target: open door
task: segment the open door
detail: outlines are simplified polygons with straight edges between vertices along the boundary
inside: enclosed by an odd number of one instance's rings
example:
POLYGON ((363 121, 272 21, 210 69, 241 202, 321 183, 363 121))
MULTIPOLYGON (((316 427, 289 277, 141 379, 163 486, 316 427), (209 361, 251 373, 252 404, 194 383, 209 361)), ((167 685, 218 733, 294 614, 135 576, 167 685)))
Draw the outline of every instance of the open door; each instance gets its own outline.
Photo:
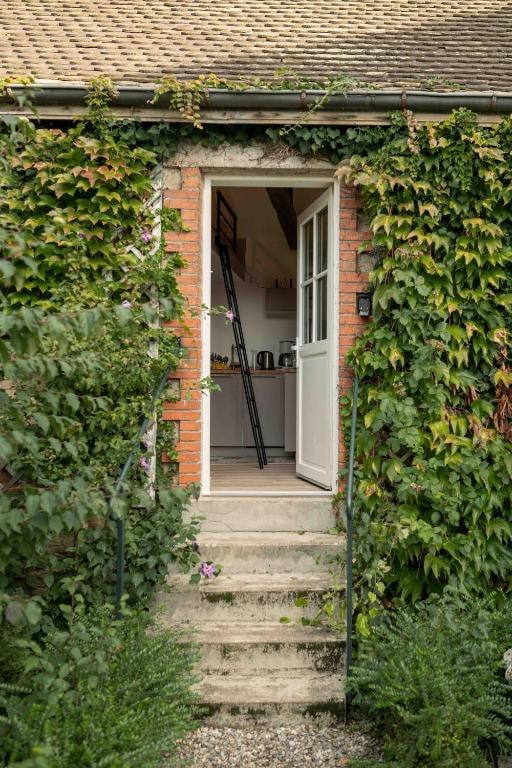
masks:
POLYGON ((332 283, 333 268, 332 247, 332 192, 328 189, 298 217, 298 290, 297 387, 297 424, 296 469, 297 475, 328 490, 332 488, 332 452, 333 408, 331 345, 330 336, 333 332, 332 283))

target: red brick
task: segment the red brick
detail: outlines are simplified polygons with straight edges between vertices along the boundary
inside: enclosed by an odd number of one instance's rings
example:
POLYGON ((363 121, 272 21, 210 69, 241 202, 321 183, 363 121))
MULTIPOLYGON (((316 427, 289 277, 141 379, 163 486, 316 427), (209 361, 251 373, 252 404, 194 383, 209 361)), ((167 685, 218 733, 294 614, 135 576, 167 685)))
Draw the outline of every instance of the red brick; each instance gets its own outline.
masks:
MULTIPOLYGON (((201 204, 202 173, 198 168, 183 168, 181 189, 164 191, 164 205, 180 209, 184 221, 191 231, 184 233, 166 233, 166 251, 177 251, 183 253, 187 263, 178 276, 178 283, 191 308, 195 308, 199 314, 190 316, 190 309, 183 321, 172 326, 181 338, 187 353, 174 377, 181 381, 182 399, 176 403, 166 403, 164 407, 164 419, 180 421, 180 440, 178 444, 179 466, 179 483, 183 485, 200 481, 201 467, 201 408, 203 395, 196 387, 201 375, 201 340, 202 316, 200 312, 202 264, 201 223, 201 204)), ((339 335, 340 362, 338 388, 340 396, 350 390, 353 372, 345 365, 345 354, 365 327, 366 323, 357 314, 355 304, 357 292, 368 287, 368 277, 357 273, 357 247, 371 237, 370 233, 357 231, 357 212, 361 207, 361 198, 358 190, 352 186, 342 185, 340 207, 340 247, 339 304, 340 310, 339 335)), ((343 444, 343 434, 340 428, 340 467, 345 462, 346 448, 343 444)))
POLYGON ((166 232, 165 247, 166 252, 181 252, 187 262, 177 276, 177 283, 187 302, 187 308, 183 320, 172 325, 179 336, 186 353, 175 376, 181 383, 181 399, 177 402, 166 403, 164 409, 164 419, 180 421, 180 438, 177 445, 178 459, 178 481, 181 486, 200 481, 201 427, 201 409, 203 396, 197 386, 201 376, 201 340, 202 320, 200 309, 202 288, 201 283, 202 268, 201 261, 201 202, 202 174, 198 168, 182 168, 181 173, 181 189, 164 191, 164 205, 180 210, 183 221, 189 232, 166 232))

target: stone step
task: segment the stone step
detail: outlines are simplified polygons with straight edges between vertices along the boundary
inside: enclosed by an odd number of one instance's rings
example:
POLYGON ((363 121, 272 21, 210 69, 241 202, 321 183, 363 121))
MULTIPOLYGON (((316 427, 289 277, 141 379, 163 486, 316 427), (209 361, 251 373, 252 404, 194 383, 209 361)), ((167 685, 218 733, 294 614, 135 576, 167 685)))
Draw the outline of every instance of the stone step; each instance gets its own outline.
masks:
POLYGON ((196 669, 203 677, 198 686, 212 725, 234 726, 303 723, 311 718, 324 723, 335 722, 344 712, 343 672, 345 661, 345 638, 322 626, 303 625, 301 619, 322 618, 321 609, 328 593, 335 592, 337 602, 341 601, 344 579, 345 540, 343 535, 331 533, 336 521, 329 496, 320 495, 304 497, 202 497, 193 506, 190 514, 204 517, 198 541, 200 559, 223 566, 218 578, 192 585, 188 574, 170 573, 166 585, 154 602, 164 608, 159 620, 164 626, 185 630, 200 646, 203 656, 196 669))
POLYGON ((324 532, 336 525, 336 517, 330 496, 321 495, 306 497, 255 497, 235 496, 231 497, 211 496, 204 496, 192 503, 187 514, 188 518, 199 515, 204 517, 201 527, 202 532, 236 532, 251 531, 258 532, 281 531, 311 531, 324 532))
POLYGON ((209 622, 202 622, 200 627, 192 636, 194 641, 200 645, 202 656, 197 669, 202 673, 235 674, 239 676, 261 674, 285 674, 291 677, 303 676, 308 671, 340 673, 344 665, 345 638, 325 628, 275 622, 209 622))
POLYGON ((291 677, 285 673, 268 676, 220 675, 208 675, 196 686, 201 698, 207 705, 210 717, 208 723, 212 725, 245 725, 256 722, 259 726, 269 722, 274 725, 285 724, 292 724, 310 719, 331 722, 340 718, 344 710, 344 682, 341 674, 315 672, 295 677, 291 677))
POLYGON ((334 560, 333 567, 340 569, 335 557, 341 558, 345 552, 345 538, 341 535, 307 531, 301 534, 294 532, 237 532, 223 533, 201 532, 197 540, 200 556, 203 561, 211 561, 222 565, 223 573, 273 573, 277 570, 282 573, 293 572, 307 573, 312 572, 329 571, 329 563, 334 560))
POLYGON ((222 575, 210 581, 204 580, 197 584, 191 584, 189 575, 169 575, 167 579, 168 590, 159 591, 155 601, 157 607, 162 607, 168 621, 198 626, 205 621, 278 621, 283 618, 298 622, 303 617, 311 619, 316 617, 321 607, 325 593, 332 589, 333 581, 329 574, 302 574, 284 573, 262 574, 240 574, 222 575), (308 605, 294 604, 300 598, 306 598, 308 605))

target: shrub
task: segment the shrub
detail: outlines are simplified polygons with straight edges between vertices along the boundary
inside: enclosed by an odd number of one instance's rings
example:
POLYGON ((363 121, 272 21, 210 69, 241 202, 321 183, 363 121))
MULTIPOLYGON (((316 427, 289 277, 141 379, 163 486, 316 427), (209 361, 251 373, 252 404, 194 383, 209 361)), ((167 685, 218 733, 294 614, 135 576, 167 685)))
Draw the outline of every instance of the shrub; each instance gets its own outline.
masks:
POLYGON ((68 630, 49 635, 41 652, 36 649, 16 687, 0 687, 0 704, 6 716, 0 719, 0 756, 3 764, 28 768, 100 768, 150 767, 161 765, 162 755, 174 753, 176 740, 192 729, 196 699, 191 690, 191 669, 196 657, 195 650, 181 638, 151 624, 147 615, 135 614, 125 617, 124 621, 113 621, 108 610, 97 614, 71 623, 68 630))
MULTIPOLYGON (((482 768, 498 749, 510 748, 512 729, 505 721, 512 719, 512 702, 503 678, 502 657, 510 642, 510 628, 512 620, 512 601, 499 605, 496 600, 471 602, 450 591, 444 598, 434 597, 412 609, 401 609, 376 627, 371 639, 362 641, 359 658, 351 684, 356 700, 368 709, 371 716, 383 729, 385 754, 390 768, 482 768)), ((374 765, 369 761, 356 764, 360 767, 374 765)))
POLYGON ((174 458, 174 431, 161 417, 162 400, 175 396, 166 390, 155 405, 158 427, 138 445, 136 439, 140 423, 147 414, 151 395, 164 373, 177 368, 183 354, 177 333, 184 303, 176 283, 176 270, 184 264, 179 253, 165 251, 165 231, 182 227, 179 211, 160 211, 152 177, 158 162, 155 153, 130 144, 115 131, 102 102, 107 85, 103 80, 91 89, 89 119, 62 130, 43 128, 28 120, 13 118, 0 121, 0 371, 0 483, 5 493, 0 494, 0 632, 6 622, 37 631, 44 620, 60 620, 61 605, 75 605, 77 595, 90 605, 112 600, 115 580, 115 526, 108 503, 121 468, 134 446, 138 452, 136 463, 115 503, 115 512, 126 521, 126 590, 135 603, 147 600, 155 583, 163 581, 170 559, 197 560, 185 543, 194 538, 198 526, 184 522, 182 514, 191 494, 171 486, 171 476, 165 475, 159 457, 174 458), (153 482, 149 490, 147 471, 153 482))

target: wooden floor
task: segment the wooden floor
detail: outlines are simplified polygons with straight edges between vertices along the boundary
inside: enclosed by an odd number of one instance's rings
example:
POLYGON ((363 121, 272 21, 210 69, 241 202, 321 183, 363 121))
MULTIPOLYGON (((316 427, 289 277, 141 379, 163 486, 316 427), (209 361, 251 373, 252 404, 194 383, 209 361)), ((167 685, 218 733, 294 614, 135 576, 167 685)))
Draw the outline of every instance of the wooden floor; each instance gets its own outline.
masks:
POLYGON ((270 459, 267 465, 260 471, 256 458, 252 459, 211 459, 211 492, 232 492, 236 491, 251 492, 268 492, 323 493, 322 489, 296 476, 294 460, 278 459, 270 459))

